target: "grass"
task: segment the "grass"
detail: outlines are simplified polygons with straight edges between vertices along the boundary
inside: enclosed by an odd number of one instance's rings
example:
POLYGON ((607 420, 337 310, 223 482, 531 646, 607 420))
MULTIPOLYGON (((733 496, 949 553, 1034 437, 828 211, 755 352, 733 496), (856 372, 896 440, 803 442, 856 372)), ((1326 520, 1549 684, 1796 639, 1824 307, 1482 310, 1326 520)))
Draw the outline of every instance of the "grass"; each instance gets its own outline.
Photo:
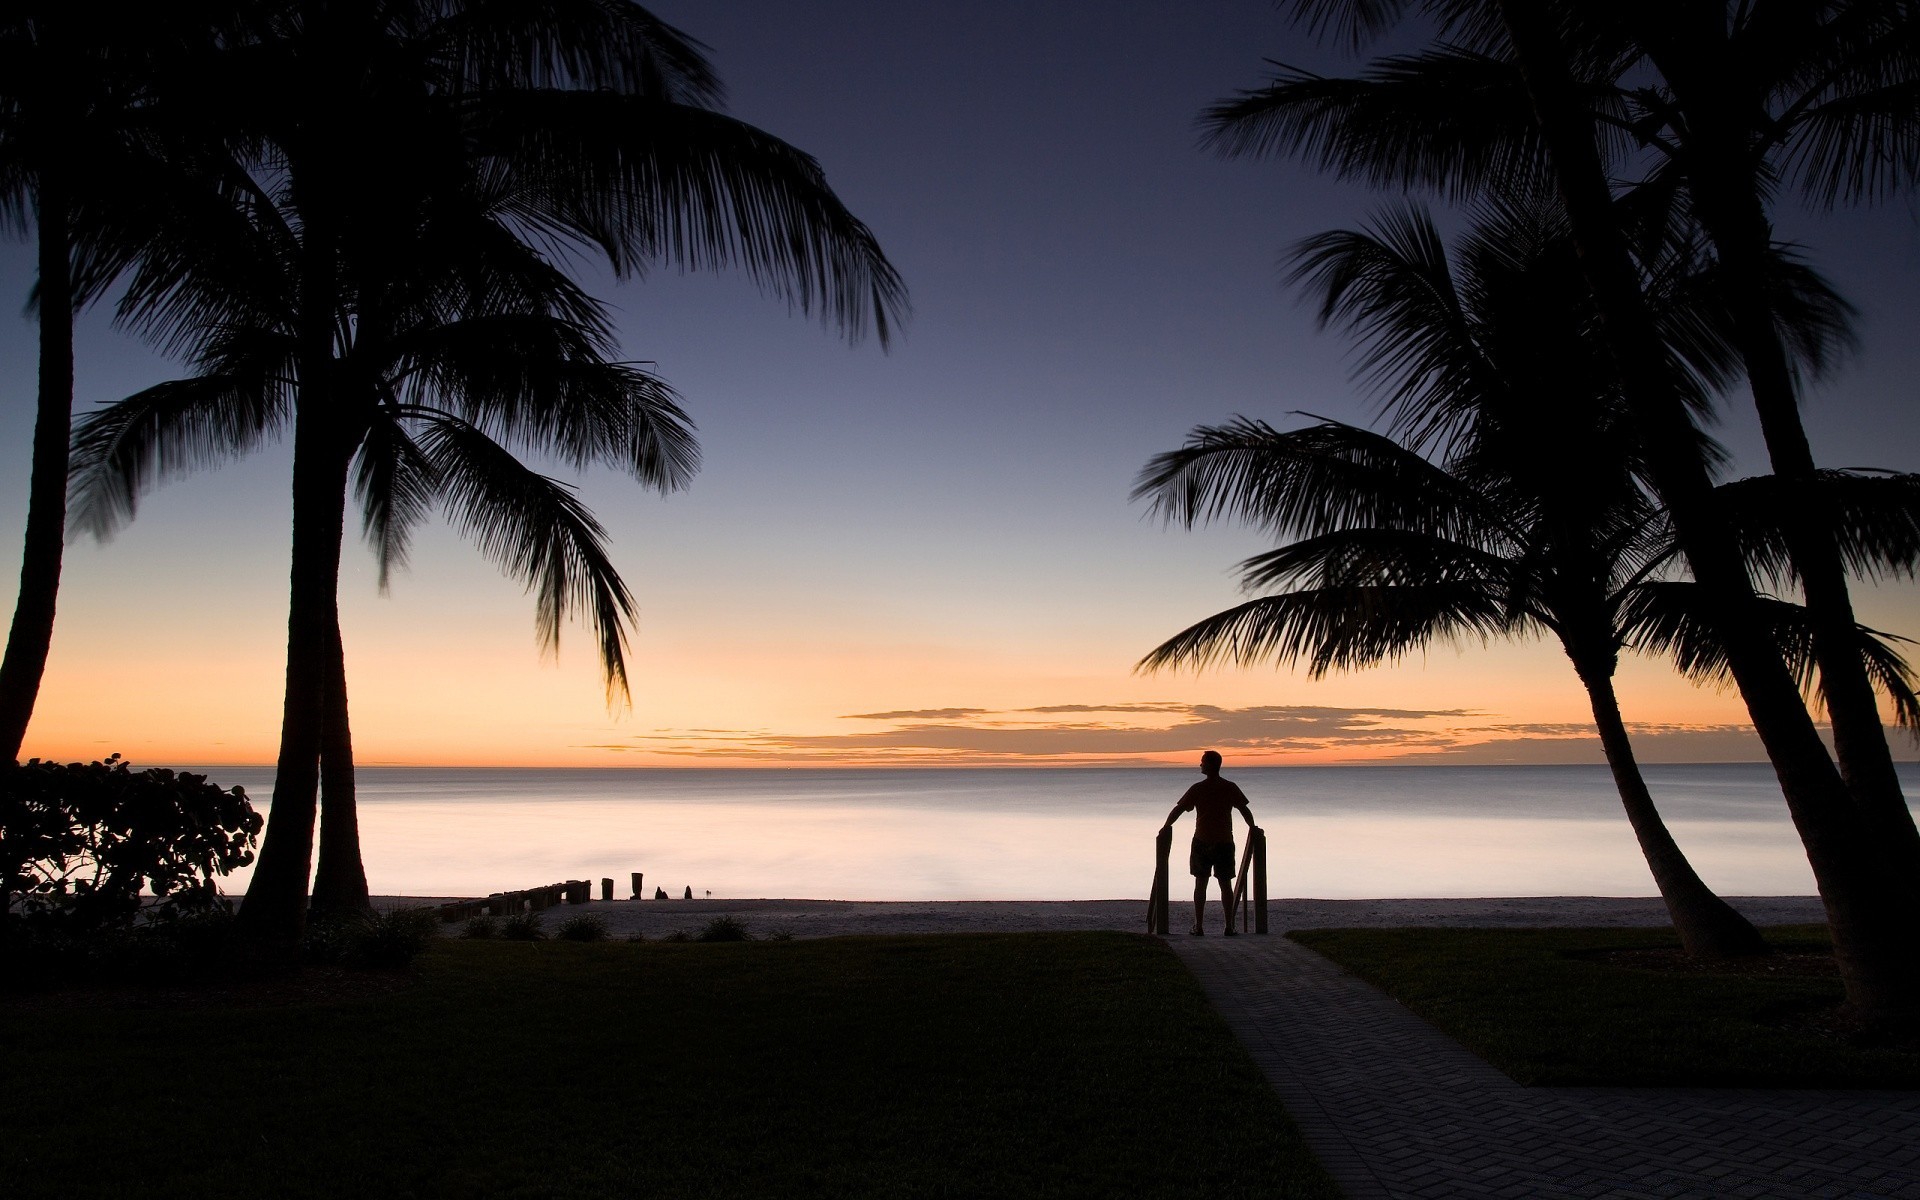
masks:
MULTIPOLYGON (((1611 952, 1678 947, 1671 931, 1628 929, 1543 930, 1405 929, 1303 931, 1288 935, 1380 987, 1522 1084, 1884 1088, 1920 1086, 1920 1048, 1860 1046, 1822 1029, 1823 1018, 1844 998, 1838 978, 1681 972, 1638 969, 1593 957, 1611 952)), ((1821 927, 1771 928, 1768 937, 1781 951, 1831 951, 1821 927)))
POLYGON ((11 1002, 0 1024, 0 1162, 0 1193, 12 1200, 75 1195, 339 1197, 1134 1196, 1335 1196, 1335 1190, 1295 1136, 1273 1094, 1170 950, 1143 936, 1092 933, 838 939, 713 945, 441 940, 391 992, 330 1000, 149 1006, 52 995, 11 1002))

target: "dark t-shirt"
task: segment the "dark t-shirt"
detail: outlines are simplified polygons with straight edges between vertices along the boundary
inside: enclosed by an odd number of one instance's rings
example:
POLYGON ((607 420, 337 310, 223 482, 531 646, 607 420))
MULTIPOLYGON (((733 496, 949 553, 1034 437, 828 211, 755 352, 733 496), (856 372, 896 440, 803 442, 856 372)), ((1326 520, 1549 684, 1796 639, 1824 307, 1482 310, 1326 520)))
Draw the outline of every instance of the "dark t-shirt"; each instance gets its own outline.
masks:
POLYGON ((1230 843, 1233 839, 1232 812, 1234 808, 1247 806, 1248 801, 1237 785, 1223 778, 1209 776, 1193 784, 1182 797, 1177 807, 1181 811, 1193 811, 1196 816, 1194 840, 1217 843, 1230 843))

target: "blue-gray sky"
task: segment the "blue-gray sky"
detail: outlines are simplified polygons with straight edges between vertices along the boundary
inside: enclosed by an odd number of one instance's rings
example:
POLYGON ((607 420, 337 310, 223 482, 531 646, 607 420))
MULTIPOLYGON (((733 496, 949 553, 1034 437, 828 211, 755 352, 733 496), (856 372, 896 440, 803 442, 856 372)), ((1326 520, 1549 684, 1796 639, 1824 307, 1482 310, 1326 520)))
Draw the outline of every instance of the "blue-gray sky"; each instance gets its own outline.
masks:
MULTIPOLYGON (((1003 756, 1008 728, 1042 730, 1045 751, 1099 757, 1120 743, 1158 754, 1198 707, 1271 722, 1273 705, 1303 709, 1256 745, 1319 758, 1377 754, 1382 710, 1423 713, 1403 749, 1423 753, 1582 721, 1579 687, 1549 647, 1442 650, 1401 668, 1318 683, 1268 670, 1140 679, 1128 674, 1136 657, 1187 623, 1237 600, 1229 567, 1260 544, 1244 531, 1163 531, 1125 499, 1134 472, 1200 422, 1302 409, 1364 424, 1374 411, 1349 382, 1345 346, 1281 286, 1280 252, 1305 234, 1357 223, 1386 199, 1288 162, 1225 161, 1199 150, 1194 117, 1207 102, 1262 80, 1267 56, 1338 69, 1263 0, 897 3, 874 0, 668 0, 653 9, 709 45, 736 114, 812 152, 906 277, 916 315, 893 351, 846 345, 736 277, 660 275, 602 291, 618 310, 629 356, 657 360, 699 424, 707 465, 690 492, 662 501, 607 475, 584 481, 643 608, 632 713, 606 715, 583 636, 572 637, 558 669, 537 660, 526 599, 450 536, 429 536, 388 599, 375 596, 369 556, 352 547, 344 593, 360 746, 373 761, 662 761, 660 750, 728 747, 758 762, 847 750, 1003 756), (977 709, 971 716, 874 721, 870 715, 977 709), (1067 717, 1036 711, 1076 705, 1104 711, 1067 717)), ((126 751, 236 760, 270 757, 284 616, 286 456, 282 451, 166 488, 114 544, 73 551, 48 695, 28 752, 126 751)), ((1809 398, 1808 422, 1824 464, 1920 469, 1920 424, 1912 418, 1920 227, 1906 205, 1864 214, 1783 214, 1783 226, 1861 307, 1862 354, 1809 398)), ((33 382, 32 324, 0 317, 0 529, 21 527, 33 382)), ((113 399, 174 370, 91 317, 82 331, 81 404, 113 399)), ((1671 727, 1738 725, 1738 705, 1645 666, 1627 673, 1629 713, 1671 727)), ((1895 631, 1920 632, 1910 586, 1863 596, 1864 616, 1895 631)), ((17 308, 32 278, 26 246, 0 250, 0 295, 17 308)), ((1744 472, 1761 466, 1751 420, 1734 404, 1724 433, 1744 472)))

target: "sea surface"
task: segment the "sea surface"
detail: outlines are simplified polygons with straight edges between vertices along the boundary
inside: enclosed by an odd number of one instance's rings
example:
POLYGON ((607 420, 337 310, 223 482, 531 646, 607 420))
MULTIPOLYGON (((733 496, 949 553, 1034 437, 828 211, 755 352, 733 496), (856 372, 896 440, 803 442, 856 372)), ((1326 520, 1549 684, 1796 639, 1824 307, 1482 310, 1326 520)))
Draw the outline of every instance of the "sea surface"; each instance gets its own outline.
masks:
MULTIPOLYGON (((363 851, 372 890, 387 895, 477 895, 575 878, 613 878, 625 898, 633 871, 676 896, 869 900, 1102 899, 1144 897, 1150 884, 1154 833, 1195 772, 1187 769, 530 769, 365 767, 357 774, 363 851)), ((1654 890, 1604 766, 1355 766, 1229 769, 1269 837, 1271 895, 1318 898, 1651 895, 1654 890)), ((1810 895, 1813 881, 1769 767, 1761 763, 1647 766, 1649 783, 1672 831, 1710 886, 1728 895, 1810 895)), ((222 786, 242 785, 263 812, 272 791, 270 768, 203 767, 222 786)), ((1899 768, 1909 798, 1920 794, 1920 764, 1899 768)), ((1178 826, 1176 848, 1183 848, 1192 817, 1178 826)), ((244 871, 226 889, 244 891, 244 871)))

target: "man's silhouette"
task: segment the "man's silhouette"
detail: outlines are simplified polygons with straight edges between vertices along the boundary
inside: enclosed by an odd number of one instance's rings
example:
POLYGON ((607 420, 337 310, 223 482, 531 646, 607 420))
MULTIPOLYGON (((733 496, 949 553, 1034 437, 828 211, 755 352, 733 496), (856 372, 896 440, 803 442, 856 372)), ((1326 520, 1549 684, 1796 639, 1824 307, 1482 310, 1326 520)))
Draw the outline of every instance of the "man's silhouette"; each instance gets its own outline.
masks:
POLYGON ((1194 921, 1191 935, 1204 935, 1204 906, 1209 874, 1219 878, 1226 936, 1233 936, 1232 884, 1235 849, 1230 813, 1237 808, 1250 830, 1255 824, 1245 795, 1236 784, 1219 776, 1223 757, 1210 749, 1202 755, 1200 766, 1205 778, 1190 787, 1168 815, 1163 827, 1170 829, 1182 812, 1195 811, 1196 823, 1190 853, 1190 870, 1195 878, 1194 921))

